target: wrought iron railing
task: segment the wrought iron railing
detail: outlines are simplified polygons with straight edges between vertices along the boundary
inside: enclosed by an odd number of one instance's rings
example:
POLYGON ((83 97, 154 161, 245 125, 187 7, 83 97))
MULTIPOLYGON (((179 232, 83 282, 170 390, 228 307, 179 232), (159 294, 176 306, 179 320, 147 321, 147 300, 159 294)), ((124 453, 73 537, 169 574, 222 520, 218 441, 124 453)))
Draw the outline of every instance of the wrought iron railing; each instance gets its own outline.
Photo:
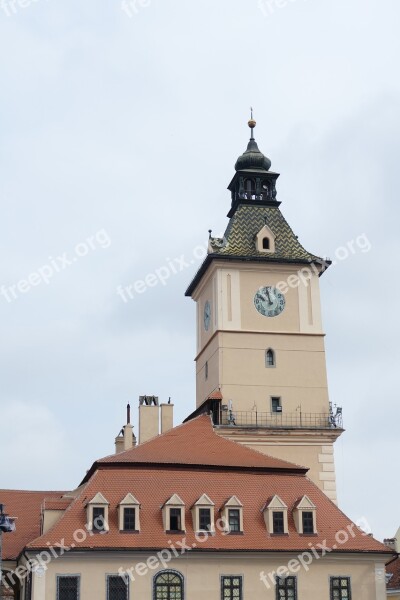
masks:
POLYGON ((292 413, 276 412, 269 413, 254 411, 246 411, 222 410, 220 416, 220 426, 263 428, 276 428, 295 429, 299 428, 310 429, 327 429, 342 428, 342 413, 340 412, 335 415, 327 413, 305 413, 297 411, 292 413))

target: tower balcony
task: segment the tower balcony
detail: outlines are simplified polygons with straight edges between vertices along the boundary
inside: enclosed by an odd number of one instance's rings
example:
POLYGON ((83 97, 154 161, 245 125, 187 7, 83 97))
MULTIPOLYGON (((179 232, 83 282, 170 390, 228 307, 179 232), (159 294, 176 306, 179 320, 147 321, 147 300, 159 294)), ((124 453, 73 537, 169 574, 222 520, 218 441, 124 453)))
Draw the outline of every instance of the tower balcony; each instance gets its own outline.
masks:
POLYGON ((343 429, 342 413, 341 409, 336 409, 336 414, 330 413, 306 413, 297 411, 292 413, 274 412, 242 411, 222 409, 219 413, 213 412, 214 425, 226 427, 239 428, 292 429, 343 429))

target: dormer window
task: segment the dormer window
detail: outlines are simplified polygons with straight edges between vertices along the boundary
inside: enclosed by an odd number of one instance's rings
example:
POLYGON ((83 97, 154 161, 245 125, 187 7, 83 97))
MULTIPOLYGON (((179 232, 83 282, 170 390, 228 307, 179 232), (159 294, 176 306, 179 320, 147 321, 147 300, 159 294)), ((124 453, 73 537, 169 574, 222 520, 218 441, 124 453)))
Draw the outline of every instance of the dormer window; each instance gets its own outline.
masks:
POLYGON ((105 530, 105 508, 103 507, 93 507, 93 531, 100 532, 106 531, 105 530))
POLYGON ((182 509, 180 508, 170 508, 169 511, 169 530, 171 531, 175 531, 177 532, 182 531, 182 509))
POLYGON ((279 496, 275 495, 265 506, 263 510, 265 523, 269 533, 275 535, 283 535, 288 534, 288 507, 279 496))
POLYGON ((209 497, 204 493, 197 501, 193 506, 191 510, 192 514, 193 522, 193 527, 195 532, 208 532, 215 533, 214 518, 214 504, 209 497))
POLYGON ((294 519, 296 527, 299 534, 310 535, 317 533, 316 514, 316 506, 312 502, 308 496, 303 496, 299 501, 296 506, 293 512, 294 519))
POLYGON ((181 533, 185 531, 185 507, 183 502, 177 494, 175 494, 162 506, 164 528, 166 532, 173 533, 181 533))
POLYGON ((232 533, 236 533, 241 531, 240 526, 240 510, 238 509, 228 509, 228 515, 229 531, 232 533))
POLYGON ((103 533, 108 531, 109 529, 108 521, 109 503, 101 493, 97 493, 87 505, 87 530, 99 533, 103 533))
POLYGON ((224 529, 226 533, 234 534, 243 533, 243 506, 239 500, 236 496, 232 496, 225 504, 221 510, 223 520, 225 525, 224 529))
POLYGON ((314 529, 314 523, 313 512, 311 511, 303 511, 302 514, 302 523, 303 533, 306 534, 312 534, 315 532, 314 529))
POLYGON ((140 505, 137 499, 129 492, 120 503, 118 507, 119 527, 119 531, 130 532, 140 532, 140 517, 139 513, 140 509, 140 505))
POLYGON ((266 223, 262 228, 257 234, 255 238, 257 251, 261 253, 275 253, 275 235, 266 223))

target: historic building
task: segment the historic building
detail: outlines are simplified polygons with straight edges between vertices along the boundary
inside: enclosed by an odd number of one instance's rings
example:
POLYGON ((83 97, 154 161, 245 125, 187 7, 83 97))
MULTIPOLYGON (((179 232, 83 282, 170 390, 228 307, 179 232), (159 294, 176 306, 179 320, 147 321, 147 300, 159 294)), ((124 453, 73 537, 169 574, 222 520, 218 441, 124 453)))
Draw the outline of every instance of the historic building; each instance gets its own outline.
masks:
POLYGON ((281 213, 276 188, 278 174, 270 171, 271 161, 261 153, 253 136, 255 120, 248 122, 252 133, 247 149, 238 159, 235 166, 236 172, 228 187, 231 193, 231 205, 227 229, 222 239, 210 237, 208 255, 185 293, 197 302, 196 414, 212 409, 220 433, 265 453, 309 466, 311 479, 333 500, 337 501, 334 463, 333 444, 342 432, 341 408, 333 408, 329 402, 320 300, 319 278, 331 263, 305 250, 281 213))
POLYGON ((270 171, 270 161, 260 152, 253 137, 254 121, 250 120, 251 136, 247 151, 237 160, 235 175, 229 187, 232 197, 229 224, 223 239, 210 238, 208 255, 186 292, 197 302, 196 410, 180 426, 173 428, 173 405, 149 396, 139 397, 138 445, 128 410, 126 422, 115 441, 116 453, 96 461, 73 492, 0 490, 0 499, 12 517, 17 517, 17 531, 4 534, 4 593, 20 600, 219 600, 304 600, 311 597, 326 600, 385 600, 385 564, 393 559, 394 551, 366 534, 337 508, 333 452, 333 443, 341 432, 341 411, 329 405, 318 283, 327 263, 304 250, 280 212, 275 186, 278 175, 270 171))

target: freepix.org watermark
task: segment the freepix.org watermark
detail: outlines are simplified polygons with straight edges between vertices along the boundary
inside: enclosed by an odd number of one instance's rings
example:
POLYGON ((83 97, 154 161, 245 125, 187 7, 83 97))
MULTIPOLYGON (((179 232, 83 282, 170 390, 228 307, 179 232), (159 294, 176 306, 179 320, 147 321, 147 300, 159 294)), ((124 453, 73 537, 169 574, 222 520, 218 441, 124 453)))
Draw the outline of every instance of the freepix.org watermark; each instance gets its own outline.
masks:
POLYGON ((286 294, 289 288, 297 288, 301 284, 308 285, 308 283, 314 275, 318 275, 326 270, 330 266, 334 267, 341 262, 348 259, 351 255, 355 255, 359 251, 366 253, 370 251, 372 246, 366 234, 362 233, 354 239, 341 246, 336 249, 332 260, 328 259, 322 259, 316 258, 310 261, 310 265, 301 269, 294 274, 288 276, 288 278, 277 283, 276 287, 281 293, 286 294))
POLYGON ((149 289, 161 285, 166 286, 169 279, 175 275, 185 270, 197 262, 205 258, 207 254, 207 245, 197 245, 193 250, 190 258, 183 254, 172 259, 166 257, 165 263, 153 271, 149 273, 142 278, 135 281, 131 284, 125 285, 118 285, 116 292, 123 302, 126 303, 145 293, 149 289))
POLYGON ((42 284, 49 285, 54 276, 69 268, 79 260, 99 248, 104 249, 110 248, 111 240, 105 229, 101 229, 93 235, 89 236, 83 241, 76 244, 71 254, 64 252, 60 255, 55 257, 48 257, 48 262, 38 268, 16 283, 7 286, 3 284, 0 288, 0 295, 6 302, 10 303, 18 299, 21 295, 25 295, 34 288, 42 284))
POLYGON ((121 0, 121 10, 130 18, 132 18, 139 13, 141 9, 149 7, 151 4, 152 0, 121 0))
POLYGON ((0 6, 3 11, 7 17, 11 17, 13 15, 17 14, 18 10, 29 7, 33 4, 38 2, 40 0, 0 0, 0 6))
POLYGON ((354 523, 351 523, 344 529, 337 531, 335 535, 335 542, 332 546, 328 546, 326 539, 320 543, 308 543, 309 550, 298 554, 296 558, 289 560, 287 564, 279 566, 277 569, 269 572, 261 571, 259 577, 268 590, 275 586, 278 578, 284 578, 298 573, 302 569, 308 573, 313 562, 322 559, 331 553, 339 549, 345 550, 345 546, 350 539, 354 539, 361 532, 363 536, 371 535, 371 528, 366 518, 362 517, 354 523))
MULTIPOLYGON (((300 0, 257 0, 257 4, 264 17, 268 17, 274 14, 276 10, 285 8, 290 5, 300 0)), ((304 2, 307 0, 301 0, 304 2)))

